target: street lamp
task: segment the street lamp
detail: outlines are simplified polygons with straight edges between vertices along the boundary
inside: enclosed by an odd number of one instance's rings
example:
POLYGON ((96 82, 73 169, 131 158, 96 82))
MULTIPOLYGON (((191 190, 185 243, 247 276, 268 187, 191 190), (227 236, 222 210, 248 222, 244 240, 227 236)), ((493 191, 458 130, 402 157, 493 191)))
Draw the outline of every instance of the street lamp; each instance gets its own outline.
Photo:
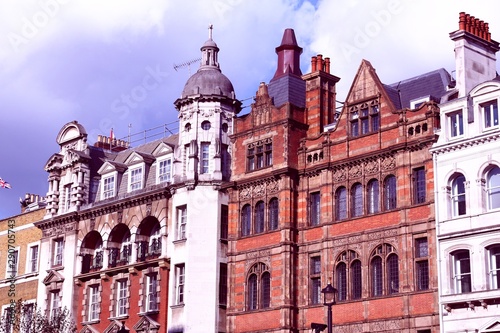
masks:
POLYGON ((324 305, 328 307, 328 316, 327 320, 328 328, 328 333, 332 333, 332 306, 336 304, 336 299, 337 289, 336 289, 332 286, 330 282, 329 282, 327 286, 320 291, 324 294, 324 305))
POLYGON ((131 331, 125 328, 125 323, 126 322, 122 321, 122 326, 118 332, 116 333, 128 333, 131 331))

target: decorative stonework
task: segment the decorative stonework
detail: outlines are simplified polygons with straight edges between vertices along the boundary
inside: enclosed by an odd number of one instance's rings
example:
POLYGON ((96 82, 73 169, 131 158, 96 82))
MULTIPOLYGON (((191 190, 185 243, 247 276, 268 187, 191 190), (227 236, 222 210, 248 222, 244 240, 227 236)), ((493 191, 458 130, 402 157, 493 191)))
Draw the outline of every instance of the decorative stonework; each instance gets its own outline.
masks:
POLYGON ((250 185, 247 185, 239 190, 239 199, 243 201, 248 200, 254 198, 260 198, 277 192, 280 190, 279 181, 272 179, 250 185))
POLYGON ((394 157, 393 156, 389 156, 382 159, 381 164, 383 170, 390 170, 395 168, 396 166, 396 162, 394 157))
POLYGON ((360 165, 353 165, 349 170, 349 176, 353 178, 356 178, 361 176, 362 174, 362 167, 361 169, 360 165))
POLYGON ((379 168, 378 161, 367 161, 365 164, 365 173, 368 174, 374 174, 378 172, 379 170, 379 168))
POLYGON ((338 181, 342 181, 346 180, 346 170, 344 169, 338 169, 334 171, 334 180, 338 182, 338 181))

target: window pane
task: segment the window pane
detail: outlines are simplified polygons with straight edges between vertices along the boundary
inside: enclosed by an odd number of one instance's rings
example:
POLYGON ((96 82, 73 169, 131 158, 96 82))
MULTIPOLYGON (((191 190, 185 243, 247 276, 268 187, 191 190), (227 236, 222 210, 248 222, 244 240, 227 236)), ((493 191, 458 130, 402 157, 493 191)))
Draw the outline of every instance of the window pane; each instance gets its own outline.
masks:
POLYGON ((341 187, 337 190, 336 195, 336 219, 339 220, 346 219, 347 217, 347 191, 345 187, 341 187))
POLYGON ((382 277, 383 279, 382 264, 382 260, 380 257, 376 257, 372 260, 371 265, 372 281, 372 296, 378 296, 382 295, 383 289, 383 284, 382 277))
POLYGON ((392 175, 386 178, 384 185, 384 193, 385 197, 384 204, 386 210, 395 209, 396 207, 396 177, 392 175))
POLYGON ((251 231, 251 210, 250 205, 246 205, 242 208, 241 217, 241 232, 242 236, 245 236, 250 235, 251 231))
POLYGON ((359 183, 353 184, 351 196, 352 200, 352 216, 354 217, 361 216, 363 213, 363 200, 362 185, 359 183))
POLYGON ((488 188, 487 187, 489 209, 495 209, 500 208, 500 167, 496 167, 488 172, 487 180, 487 184, 488 188))
POLYGON ((425 169, 423 168, 416 168, 418 169, 414 169, 413 173, 414 201, 415 204, 424 203, 426 200, 426 188, 425 173, 425 169))
POLYGON ((368 189, 367 194, 368 198, 367 206, 368 204, 368 213, 372 214, 373 213, 377 213, 379 210, 379 184, 377 180, 371 180, 368 184, 368 189))
POLYGON ((500 246, 496 245, 497 246, 490 247, 489 250, 489 254, 490 258, 489 263, 489 270, 491 289, 496 289, 500 288, 500 246))
POLYGON ((257 309, 257 294, 258 296, 257 289, 257 277, 254 273, 249 277, 248 284, 248 308, 249 310, 253 310, 257 309))
POLYGON ((320 278, 316 277, 311 279, 311 304, 320 304, 321 302, 321 291, 322 287, 321 286, 321 282, 320 278))
POLYGON ((311 193, 310 200, 310 212, 311 216, 310 225, 319 225, 320 221, 320 193, 318 192, 314 192, 316 193, 311 193))
POLYGON ((397 255, 393 254, 388 257, 387 263, 388 289, 389 294, 398 293, 399 291, 399 276, 398 259, 397 255))
POLYGON ((268 220, 269 226, 269 230, 274 230, 278 229, 278 216, 279 212, 278 207, 278 198, 274 198, 270 200, 269 205, 269 222, 268 220))
POLYGON ((265 271, 262 275, 261 288, 261 297, 262 307, 260 308, 268 308, 270 305, 270 273, 265 271))
POLYGON ((260 233, 264 231, 264 203, 261 201, 256 204, 255 213, 255 231, 256 233, 260 233))
POLYGON ((336 274, 337 282, 338 298, 340 301, 348 299, 347 298, 347 270, 346 265, 345 263, 341 263, 337 265, 336 274))
POLYGON ((311 274, 320 274, 321 272, 321 260, 319 256, 315 256, 317 257, 311 257, 311 274))
POLYGON ((453 215, 455 216, 466 215, 466 208, 465 185, 465 176, 461 175, 455 178, 452 183, 452 195, 453 215))
POLYGON ((358 259, 352 263, 351 268, 351 283, 352 293, 351 298, 354 299, 360 299, 362 295, 362 290, 361 269, 361 263, 358 259))
POLYGON ((427 290, 429 287, 429 271, 428 262, 429 261, 425 260, 424 261, 420 261, 416 262, 416 270, 417 286, 417 290, 427 290))
POLYGON ((423 237, 425 238, 419 238, 415 240, 415 256, 416 258, 420 258, 427 257, 428 255, 428 243, 427 238, 423 237))
POLYGON ((465 250, 465 251, 461 250, 454 253, 453 255, 455 267, 454 268, 455 292, 458 293, 471 292, 471 279, 470 260, 469 251, 465 250))

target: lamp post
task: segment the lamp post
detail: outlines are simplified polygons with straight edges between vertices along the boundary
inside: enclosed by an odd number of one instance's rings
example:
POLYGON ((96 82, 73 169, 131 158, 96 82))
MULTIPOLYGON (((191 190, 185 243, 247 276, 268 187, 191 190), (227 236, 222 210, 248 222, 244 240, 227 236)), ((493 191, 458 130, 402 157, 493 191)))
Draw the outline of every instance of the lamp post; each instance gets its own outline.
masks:
POLYGON ((329 282, 327 286, 320 291, 324 294, 324 305, 328 307, 328 317, 327 319, 328 333, 332 333, 332 306, 336 304, 336 299, 337 289, 336 289, 332 286, 330 282, 329 282))

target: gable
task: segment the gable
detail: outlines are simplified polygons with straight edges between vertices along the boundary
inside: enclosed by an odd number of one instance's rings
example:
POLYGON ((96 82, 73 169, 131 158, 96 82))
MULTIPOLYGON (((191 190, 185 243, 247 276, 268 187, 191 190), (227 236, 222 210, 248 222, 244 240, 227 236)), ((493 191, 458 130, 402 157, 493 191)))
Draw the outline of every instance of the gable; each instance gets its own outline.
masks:
POLYGON ((57 154, 53 154, 46 163, 44 169, 48 172, 55 168, 60 168, 60 166, 63 160, 63 156, 59 154, 55 153, 57 154))
MULTIPOLYGON (((121 323, 117 320, 113 320, 103 332, 104 333, 115 333, 119 331, 122 327, 122 323, 121 323)), ((125 328, 128 330, 129 329, 125 324, 125 328)))
POLYGON ((479 332, 486 333, 496 333, 500 332, 500 321, 496 320, 492 323, 490 322, 487 326, 486 324, 486 328, 484 328, 479 332))
POLYGON ((164 142, 160 142, 154 150, 153 149, 152 155, 155 156, 160 156, 168 154, 173 153, 173 148, 164 142))
POLYGON ((355 103, 359 101, 376 98, 383 90, 383 86, 375 71, 375 70, 367 60, 362 60, 361 64, 355 77, 352 84, 346 99, 346 103, 349 104, 355 103))
POLYGON ((81 333, 99 333, 99 331, 91 326, 89 325, 85 325, 80 332, 81 333))

